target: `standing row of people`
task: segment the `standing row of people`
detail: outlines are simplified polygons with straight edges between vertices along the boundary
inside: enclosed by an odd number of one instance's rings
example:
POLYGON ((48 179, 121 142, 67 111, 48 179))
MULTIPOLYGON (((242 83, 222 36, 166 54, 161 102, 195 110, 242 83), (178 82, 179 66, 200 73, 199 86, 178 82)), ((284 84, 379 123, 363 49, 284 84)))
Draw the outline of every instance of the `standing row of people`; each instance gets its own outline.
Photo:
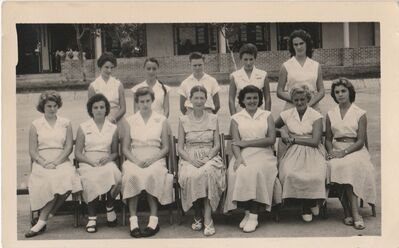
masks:
MULTIPOLYGON (((364 111, 353 104, 355 91, 348 80, 340 79, 333 83, 331 95, 338 104, 336 109, 328 113, 326 121, 326 153, 320 142, 323 125, 322 115, 318 111, 318 103, 324 95, 320 64, 311 59, 311 38, 305 31, 294 31, 290 38, 291 59, 284 63, 280 72, 277 95, 288 103, 275 122, 270 112, 271 105, 269 85, 266 72, 258 69, 254 65, 257 54, 256 46, 250 44, 244 45, 240 50, 240 58, 244 64, 243 68, 232 74, 229 93, 229 108, 232 115, 231 126, 233 156, 227 171, 219 155, 219 128, 216 114, 220 108, 219 87, 216 80, 204 72, 204 57, 198 53, 191 54, 189 58, 193 73, 179 87, 181 116, 178 129, 179 181, 182 191, 182 203, 184 212, 194 207, 193 230, 204 230, 204 235, 213 235, 216 231, 211 215, 218 205, 222 194, 227 188, 224 212, 239 208, 245 209, 245 215, 239 226, 246 232, 254 232, 258 224, 257 213, 261 209, 270 211, 273 204, 280 203, 282 199, 298 198, 302 200, 303 211, 302 216, 305 221, 311 221, 312 214, 317 215, 319 202, 326 198, 326 183, 337 183, 345 189, 345 196, 342 200, 345 214, 344 223, 359 229, 364 228, 364 223, 358 212, 357 197, 375 204, 375 190, 373 168, 365 146, 367 122, 364 111), (273 147, 276 140, 276 128, 280 128, 282 139, 278 160, 273 154, 273 147), (347 111, 350 115, 345 120, 347 111)), ((96 202, 99 195, 107 194, 107 224, 114 227, 117 223, 113 203, 120 191, 130 211, 130 233, 132 237, 151 236, 159 231, 157 213, 158 203, 167 204, 173 202, 172 184, 173 180, 167 172, 165 158, 169 148, 168 137, 170 129, 167 123, 169 112, 169 88, 157 80, 158 60, 151 58, 144 62, 147 80, 131 89, 134 93, 134 115, 125 120, 126 105, 122 84, 110 75, 117 61, 110 53, 104 53, 98 61, 101 74, 89 87, 89 98, 87 109, 91 119, 80 125, 76 139, 75 155, 80 164, 77 174, 67 158, 72 151, 72 129, 69 121, 56 116, 57 109, 62 106, 61 98, 54 92, 47 92, 41 95, 38 110, 44 113, 44 117, 33 122, 30 133, 30 154, 34 161, 29 186, 32 210, 41 210, 40 216, 26 236, 31 238, 45 230, 47 219, 52 216, 65 199, 68 193, 83 190, 83 198, 88 204, 89 221, 86 227, 87 232, 97 232, 96 202), (150 210, 149 223, 143 231, 138 227, 137 214, 138 196, 142 191, 146 192, 150 210), (122 174, 115 164, 118 140, 122 140, 123 152, 127 160, 122 164, 122 174), (63 178, 64 186, 56 190, 52 188, 56 181, 54 173, 63 178), (52 141, 49 130, 61 137, 52 141), (39 170, 45 170, 51 180, 44 180, 45 174, 39 170), (47 150, 58 151, 56 155, 48 155, 47 150), (61 162, 67 163, 66 169, 62 170, 61 162)))

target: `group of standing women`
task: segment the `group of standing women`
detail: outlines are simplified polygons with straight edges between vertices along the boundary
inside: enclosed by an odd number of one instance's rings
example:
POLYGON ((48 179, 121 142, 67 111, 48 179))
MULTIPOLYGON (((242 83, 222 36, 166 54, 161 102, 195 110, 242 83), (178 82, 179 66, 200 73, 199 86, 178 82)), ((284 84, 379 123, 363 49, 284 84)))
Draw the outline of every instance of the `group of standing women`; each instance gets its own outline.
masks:
MULTIPOLYGON (((344 223, 359 229, 366 228, 358 210, 358 198, 374 205, 376 198, 373 166, 366 147, 367 139, 367 122, 365 111, 354 105, 355 91, 348 79, 340 78, 332 83, 331 96, 338 105, 328 113, 325 121, 326 133, 325 149, 322 145, 323 119, 318 103, 325 96, 320 65, 312 59, 312 42, 309 34, 302 30, 292 32, 289 41, 289 48, 292 57, 282 65, 276 95, 287 102, 283 110, 275 121, 271 114, 271 100, 267 73, 254 66, 257 55, 256 45, 246 44, 240 50, 240 58, 244 66, 230 75, 229 103, 231 118, 230 130, 232 137, 231 147, 233 155, 227 169, 220 155, 219 128, 217 114, 220 107, 218 82, 204 71, 204 57, 199 53, 190 54, 189 59, 193 74, 183 81, 178 91, 180 95, 180 108, 183 114, 179 119, 178 135, 179 177, 183 211, 194 209, 194 218, 191 228, 196 231, 203 230, 204 235, 209 236, 216 233, 212 212, 218 208, 224 191, 226 198, 222 206, 225 213, 239 208, 245 211, 244 217, 238 226, 245 232, 254 232, 258 225, 258 212, 263 210, 270 211, 273 205, 288 199, 299 199, 302 204, 302 219, 308 223, 319 211, 319 207, 327 196, 326 185, 337 185, 344 193, 341 199, 345 214, 344 223), (276 128, 280 130, 281 140, 278 146, 278 157, 274 155, 274 145, 276 141, 276 128)), ((159 203, 163 205, 173 203, 173 177, 167 171, 165 158, 169 150, 169 138, 171 131, 167 121, 169 114, 169 88, 157 79, 158 61, 149 57, 144 64, 146 80, 132 88, 134 95, 134 114, 125 119, 126 107, 123 85, 110 74, 118 62, 112 54, 106 52, 97 60, 101 75, 89 85, 87 111, 91 118, 79 126, 76 137, 75 156, 80 165, 76 171, 68 157, 72 151, 73 137, 70 121, 57 115, 57 111, 63 104, 58 92, 50 91, 41 94, 37 108, 44 116, 32 122, 30 131, 29 150, 33 163, 29 185, 31 210, 40 210, 39 218, 34 220, 26 237, 33 237, 45 231, 48 218, 52 217, 70 193, 82 192, 82 198, 88 205, 88 220, 85 231, 92 233, 97 231, 97 202, 100 195, 107 194, 106 211, 107 224, 111 227, 118 225, 113 201, 120 193, 130 212, 130 235, 137 238, 155 235, 160 230, 157 214, 159 203), (150 211, 149 223, 144 229, 139 227, 137 215, 138 195, 145 191, 150 211), (120 169, 115 162, 118 158, 118 142, 122 142, 122 153, 126 159, 120 169)))

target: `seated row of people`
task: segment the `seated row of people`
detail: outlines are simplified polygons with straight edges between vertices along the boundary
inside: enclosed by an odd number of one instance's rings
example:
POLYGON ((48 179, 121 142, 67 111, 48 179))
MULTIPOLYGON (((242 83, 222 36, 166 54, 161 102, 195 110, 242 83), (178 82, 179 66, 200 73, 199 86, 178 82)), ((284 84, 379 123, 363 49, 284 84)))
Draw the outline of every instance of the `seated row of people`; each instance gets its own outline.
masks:
MULTIPOLYGON (((233 140, 231 144, 233 156, 227 169, 219 155, 220 147, 218 120, 216 115, 206 111, 207 91, 203 86, 191 87, 189 99, 193 110, 180 117, 178 134, 179 178, 183 211, 194 208, 193 230, 203 230, 204 235, 209 236, 217 233, 211 214, 217 209, 223 192, 227 192, 223 208, 224 213, 240 208, 246 212, 239 226, 246 232, 254 232, 258 225, 258 212, 263 210, 270 211, 272 206, 286 199, 300 199, 302 203, 302 219, 307 222, 312 220, 312 216, 317 215, 320 204, 327 198, 326 185, 334 183, 344 188, 346 197, 342 198, 345 216, 344 223, 362 230, 365 226, 358 210, 358 197, 369 203, 375 203, 376 195, 373 166, 365 144, 367 122, 365 112, 354 104, 355 96, 354 88, 348 80, 341 78, 333 82, 331 95, 339 105, 329 112, 326 119, 326 151, 321 144, 323 121, 322 115, 308 105, 311 98, 309 87, 304 84, 296 84, 290 91, 290 98, 295 107, 283 111, 275 122, 270 111, 260 109, 264 95, 258 87, 248 85, 239 92, 238 100, 242 110, 232 116, 230 128, 233 140), (276 128, 280 129, 282 140, 288 147, 279 161, 273 154, 273 147, 276 141, 276 128)), ((48 218, 52 217, 70 192, 82 192, 83 199, 88 205, 89 218, 85 230, 90 233, 97 231, 96 203, 99 195, 107 194, 107 225, 114 226, 118 223, 114 209, 114 199, 121 191, 124 202, 128 204, 130 215, 130 235, 135 238, 152 236, 160 230, 157 217, 158 203, 165 205, 173 202, 173 178, 167 171, 165 157, 169 150, 168 127, 166 117, 152 110, 151 106, 154 100, 154 93, 148 86, 136 90, 135 96, 138 112, 126 119, 126 123, 119 128, 106 119, 112 108, 105 95, 95 94, 88 100, 87 109, 91 119, 81 124, 76 137, 75 157, 80 162, 78 170, 74 169, 68 158, 73 146, 72 128, 69 120, 57 116, 57 109, 62 106, 61 96, 53 91, 43 93, 40 97, 38 109, 44 116, 33 122, 30 131, 30 155, 33 159, 32 172, 29 183, 31 210, 41 210, 39 217, 25 237, 32 237, 45 231, 48 218), (150 213, 148 225, 143 229, 139 227, 137 215, 138 194, 146 192, 150 213), (118 136, 122 139, 123 153, 127 160, 123 162, 122 173, 114 162, 117 158, 118 136)))

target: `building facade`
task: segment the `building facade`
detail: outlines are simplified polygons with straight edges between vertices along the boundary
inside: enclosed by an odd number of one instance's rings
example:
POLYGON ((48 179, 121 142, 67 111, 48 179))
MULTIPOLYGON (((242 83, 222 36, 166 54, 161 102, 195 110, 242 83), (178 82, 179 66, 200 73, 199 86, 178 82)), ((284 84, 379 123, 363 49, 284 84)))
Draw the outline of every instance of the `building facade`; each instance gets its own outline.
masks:
MULTIPOLYGON (((86 60, 95 60, 105 51, 112 51, 118 58, 125 57, 126 47, 133 47, 135 51, 129 56, 140 57, 145 57, 149 56, 173 60, 181 55, 185 55, 193 51, 199 51, 211 57, 216 54, 226 54, 228 45, 233 52, 237 52, 243 43, 254 43, 260 52, 284 52, 287 48, 289 34, 295 29, 303 29, 311 34, 315 49, 380 47, 380 30, 379 23, 365 22, 358 23, 243 23, 235 25, 235 30, 227 39, 220 31, 220 25, 206 23, 152 24, 143 24, 139 25, 132 42, 133 46, 125 46, 121 39, 111 34, 104 28, 100 28, 86 32, 81 39, 82 46, 86 60)), ((61 55, 70 50, 71 57, 66 59, 77 60, 77 56, 73 56, 73 51, 77 51, 76 29, 74 24, 17 24, 18 48, 18 56, 17 75, 44 73, 54 73, 61 72, 63 59, 61 55)))

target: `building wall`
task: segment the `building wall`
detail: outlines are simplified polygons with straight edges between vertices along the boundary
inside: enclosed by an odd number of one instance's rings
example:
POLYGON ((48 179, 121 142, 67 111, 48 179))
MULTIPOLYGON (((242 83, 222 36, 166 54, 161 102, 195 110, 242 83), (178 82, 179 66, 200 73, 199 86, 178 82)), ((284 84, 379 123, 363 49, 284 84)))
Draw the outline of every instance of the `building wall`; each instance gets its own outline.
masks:
POLYGON ((323 23, 322 26, 322 44, 323 48, 327 49, 332 48, 341 48, 344 46, 343 31, 343 23, 323 23))
POLYGON ((147 52, 147 56, 152 57, 159 57, 174 56, 174 47, 173 40, 174 42, 173 31, 173 24, 147 24, 146 27, 147 52))
POLYGON ((374 24, 374 36, 375 44, 373 45, 377 46, 380 46, 380 24, 381 23, 377 22, 375 23, 374 24))

